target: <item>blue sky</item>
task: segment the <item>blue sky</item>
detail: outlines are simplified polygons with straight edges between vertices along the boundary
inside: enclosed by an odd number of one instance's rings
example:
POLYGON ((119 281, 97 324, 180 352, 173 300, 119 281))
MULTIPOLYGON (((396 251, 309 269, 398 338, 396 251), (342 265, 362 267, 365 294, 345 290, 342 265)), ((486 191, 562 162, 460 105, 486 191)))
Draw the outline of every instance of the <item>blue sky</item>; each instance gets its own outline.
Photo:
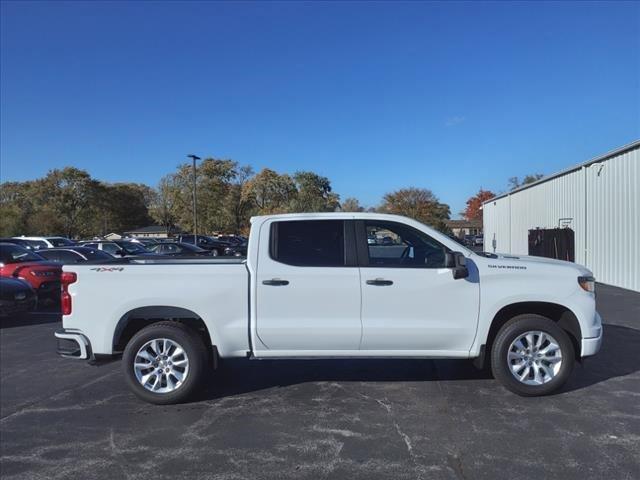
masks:
POLYGON ((280 171, 313 170, 329 177, 341 197, 355 196, 367 205, 376 205, 385 192, 407 186, 428 187, 457 213, 479 188, 504 191, 508 178, 534 172, 551 173, 640 138, 640 3, 607 3, 528 3, 238 2, 1 2, 1 43, 0 176, 3 181, 36 178, 53 168, 74 165, 105 181, 136 181, 155 185, 160 177, 174 169, 188 153, 234 159, 258 170, 267 166, 280 171))

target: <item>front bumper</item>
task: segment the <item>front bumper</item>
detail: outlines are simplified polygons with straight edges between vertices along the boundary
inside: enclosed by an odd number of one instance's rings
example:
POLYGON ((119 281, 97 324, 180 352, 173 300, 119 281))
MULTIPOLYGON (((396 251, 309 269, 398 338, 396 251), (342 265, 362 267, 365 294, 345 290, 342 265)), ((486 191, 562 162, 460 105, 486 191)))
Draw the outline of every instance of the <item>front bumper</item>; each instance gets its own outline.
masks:
POLYGON ((598 333, 596 337, 583 338, 581 342, 581 357, 585 357, 592 356, 598 353, 601 347, 603 338, 603 327, 601 321, 600 315, 596 311, 597 321, 598 325, 599 323, 598 333))
POLYGON ((84 335, 76 331, 62 329, 55 331, 54 335, 57 339, 57 353, 63 357, 84 360, 93 359, 93 356, 90 342, 84 335))

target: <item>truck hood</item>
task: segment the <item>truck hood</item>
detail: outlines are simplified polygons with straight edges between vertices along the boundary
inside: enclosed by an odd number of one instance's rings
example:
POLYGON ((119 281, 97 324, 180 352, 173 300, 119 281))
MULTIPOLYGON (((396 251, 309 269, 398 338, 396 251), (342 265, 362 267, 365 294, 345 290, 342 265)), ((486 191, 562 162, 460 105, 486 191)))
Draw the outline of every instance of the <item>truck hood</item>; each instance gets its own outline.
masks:
POLYGON ((508 264, 517 265, 521 264, 562 266, 574 269, 579 271, 581 275, 588 276, 592 276, 592 272, 584 266, 577 264, 573 262, 542 257, 522 255, 496 253, 489 257, 489 256, 480 255, 481 257, 491 261, 508 264), (492 256, 496 255, 497 259, 492 256))

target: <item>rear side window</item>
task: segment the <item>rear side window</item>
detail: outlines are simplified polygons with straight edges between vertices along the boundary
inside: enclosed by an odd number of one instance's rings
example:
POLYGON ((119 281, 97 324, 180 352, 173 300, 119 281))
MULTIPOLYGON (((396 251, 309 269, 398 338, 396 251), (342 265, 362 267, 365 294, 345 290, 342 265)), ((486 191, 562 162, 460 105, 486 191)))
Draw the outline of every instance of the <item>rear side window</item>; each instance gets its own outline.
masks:
POLYGON ((113 243, 106 243, 102 244, 102 250, 110 254, 115 255, 121 250, 119 246, 113 243))
POLYGON ((345 266, 345 241, 344 222, 340 220, 313 220, 311 221, 285 221, 272 223, 270 235, 270 255, 273 260, 283 263, 296 266, 337 267, 345 266))
POLYGON ((96 249, 89 250, 83 250, 83 254, 86 256, 89 261, 107 261, 113 259, 113 257, 107 253, 96 249))

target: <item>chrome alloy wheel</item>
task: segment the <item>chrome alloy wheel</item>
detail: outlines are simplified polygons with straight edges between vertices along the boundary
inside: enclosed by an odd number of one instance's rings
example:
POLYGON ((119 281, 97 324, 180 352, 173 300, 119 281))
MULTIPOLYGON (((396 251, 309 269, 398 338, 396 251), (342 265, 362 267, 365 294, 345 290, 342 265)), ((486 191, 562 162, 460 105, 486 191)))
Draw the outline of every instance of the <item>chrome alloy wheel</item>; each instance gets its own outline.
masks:
POLYGON ((559 373, 562 363, 562 353, 558 342, 550 334, 540 331, 529 331, 520 335, 511 343, 507 355, 507 362, 511 372, 516 379, 523 384, 535 386, 544 384, 550 381, 559 373))
POLYGON ((185 380, 189 372, 189 360, 183 348, 176 342, 170 339, 162 338, 150 340, 138 350, 134 360, 134 369, 137 380, 145 389, 155 393, 170 393, 179 388, 185 380))

